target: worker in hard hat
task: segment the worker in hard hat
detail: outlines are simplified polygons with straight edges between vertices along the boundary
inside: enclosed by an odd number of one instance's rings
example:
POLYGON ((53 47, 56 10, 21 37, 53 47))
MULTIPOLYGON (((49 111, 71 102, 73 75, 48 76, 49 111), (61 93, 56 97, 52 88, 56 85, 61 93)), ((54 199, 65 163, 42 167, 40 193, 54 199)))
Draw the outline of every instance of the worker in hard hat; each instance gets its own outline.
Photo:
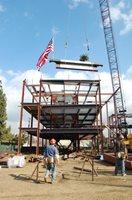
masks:
POLYGON ((47 180, 49 176, 51 179, 51 183, 54 183, 56 180, 57 169, 57 165, 59 162, 59 154, 58 150, 56 146, 56 141, 53 137, 50 141, 50 144, 45 148, 44 152, 45 164, 46 168, 45 177, 45 182, 49 182, 47 180))
POLYGON ((125 168, 125 161, 127 157, 127 151, 125 143, 123 141, 124 137, 120 134, 117 134, 117 138, 115 144, 115 159, 116 157, 115 162, 115 175, 117 175, 119 173, 123 174, 121 175, 124 176, 126 175, 125 168))

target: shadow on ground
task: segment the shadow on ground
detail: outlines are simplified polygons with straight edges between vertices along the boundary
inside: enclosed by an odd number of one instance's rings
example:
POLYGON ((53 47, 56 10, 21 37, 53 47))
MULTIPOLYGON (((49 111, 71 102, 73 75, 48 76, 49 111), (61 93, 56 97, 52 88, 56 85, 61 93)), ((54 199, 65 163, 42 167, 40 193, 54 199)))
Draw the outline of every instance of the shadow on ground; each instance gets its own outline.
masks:
POLYGON ((15 179, 15 180, 26 181, 30 181, 36 183, 44 183, 44 179, 42 180, 38 180, 40 179, 36 180, 36 178, 34 178, 26 174, 21 174, 17 175, 15 174, 11 174, 9 175, 15 179))

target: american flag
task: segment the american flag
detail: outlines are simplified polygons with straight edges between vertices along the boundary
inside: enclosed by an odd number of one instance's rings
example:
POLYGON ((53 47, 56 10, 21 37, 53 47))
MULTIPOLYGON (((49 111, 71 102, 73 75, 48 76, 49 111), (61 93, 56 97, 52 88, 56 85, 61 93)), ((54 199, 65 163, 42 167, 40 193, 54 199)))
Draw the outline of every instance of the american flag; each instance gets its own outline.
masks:
POLYGON ((40 70, 41 67, 47 62, 49 53, 55 50, 54 49, 53 39, 51 39, 48 44, 46 49, 45 50, 41 55, 38 60, 37 65, 36 65, 38 70, 40 70))

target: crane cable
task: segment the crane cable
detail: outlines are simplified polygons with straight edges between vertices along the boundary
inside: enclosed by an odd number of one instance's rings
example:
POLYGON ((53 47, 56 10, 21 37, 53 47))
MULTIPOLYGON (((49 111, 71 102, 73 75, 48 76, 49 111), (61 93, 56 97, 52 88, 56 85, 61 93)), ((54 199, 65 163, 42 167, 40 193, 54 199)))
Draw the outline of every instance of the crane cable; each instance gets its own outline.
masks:
POLYGON ((70 30, 69 32, 70 28, 69 29, 70 25, 71 12, 70 11, 68 12, 67 21, 66 32, 66 36, 64 44, 64 50, 65 48, 64 57, 65 59, 67 56, 67 49, 69 44, 69 40, 70 30))

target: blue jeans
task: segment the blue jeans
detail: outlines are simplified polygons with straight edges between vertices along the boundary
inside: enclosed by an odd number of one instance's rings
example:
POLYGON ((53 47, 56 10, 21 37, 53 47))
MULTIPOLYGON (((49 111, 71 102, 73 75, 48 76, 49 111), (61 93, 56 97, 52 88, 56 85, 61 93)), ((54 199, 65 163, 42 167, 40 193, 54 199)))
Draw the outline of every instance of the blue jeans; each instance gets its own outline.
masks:
POLYGON ((51 178, 51 182, 53 182, 57 179, 56 178, 57 171, 55 163, 48 163, 46 166, 46 170, 45 177, 46 179, 49 175, 51 178))
POLYGON ((116 157, 115 168, 115 174, 118 174, 120 171, 122 175, 125 174, 125 159, 117 158, 116 157))

